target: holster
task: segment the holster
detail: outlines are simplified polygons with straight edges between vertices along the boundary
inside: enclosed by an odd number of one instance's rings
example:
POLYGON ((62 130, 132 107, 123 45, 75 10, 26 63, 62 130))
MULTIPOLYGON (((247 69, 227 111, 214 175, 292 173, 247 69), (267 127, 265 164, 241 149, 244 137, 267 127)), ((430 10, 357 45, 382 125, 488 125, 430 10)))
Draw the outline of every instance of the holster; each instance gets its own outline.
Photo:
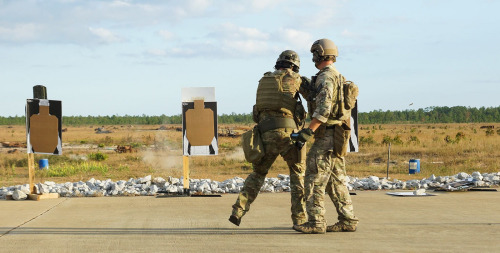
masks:
POLYGON ((334 152, 337 157, 344 157, 347 153, 351 129, 350 128, 347 124, 343 123, 340 125, 334 125, 334 136, 333 134, 334 142, 334 152))

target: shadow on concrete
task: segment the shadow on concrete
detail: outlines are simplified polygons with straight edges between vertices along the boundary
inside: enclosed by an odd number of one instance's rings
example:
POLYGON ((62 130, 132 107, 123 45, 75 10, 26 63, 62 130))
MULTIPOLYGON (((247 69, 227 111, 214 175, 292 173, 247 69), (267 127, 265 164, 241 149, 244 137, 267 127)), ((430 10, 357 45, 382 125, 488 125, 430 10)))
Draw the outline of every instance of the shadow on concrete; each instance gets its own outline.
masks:
MULTIPOLYGON (((39 234, 50 235, 128 235, 126 234, 141 235, 147 234, 154 235, 181 234, 192 235, 205 235, 212 234, 217 235, 224 234, 228 235, 237 234, 271 234, 275 235, 280 234, 288 235, 293 234, 301 234, 288 227, 258 228, 72 228, 50 227, 21 227, 6 233, 9 235, 20 235, 31 234, 35 235, 39 234)), ((8 228, 0 227, 0 231, 8 228)))

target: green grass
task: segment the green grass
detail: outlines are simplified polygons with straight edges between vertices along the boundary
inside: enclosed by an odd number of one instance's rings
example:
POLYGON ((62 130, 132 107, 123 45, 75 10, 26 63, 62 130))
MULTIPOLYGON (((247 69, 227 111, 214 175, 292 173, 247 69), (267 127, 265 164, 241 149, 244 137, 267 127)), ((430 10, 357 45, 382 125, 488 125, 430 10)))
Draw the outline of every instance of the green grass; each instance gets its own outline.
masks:
POLYGON ((95 152, 97 153, 92 153, 88 154, 88 158, 91 160, 96 161, 102 161, 107 160, 109 156, 106 154, 104 154, 100 152, 95 152))
POLYGON ((110 169, 110 167, 106 165, 95 163, 83 163, 78 165, 56 166, 52 166, 47 170, 40 170, 36 171, 36 176, 45 177, 64 177, 76 175, 81 174, 95 174, 106 175, 110 169))

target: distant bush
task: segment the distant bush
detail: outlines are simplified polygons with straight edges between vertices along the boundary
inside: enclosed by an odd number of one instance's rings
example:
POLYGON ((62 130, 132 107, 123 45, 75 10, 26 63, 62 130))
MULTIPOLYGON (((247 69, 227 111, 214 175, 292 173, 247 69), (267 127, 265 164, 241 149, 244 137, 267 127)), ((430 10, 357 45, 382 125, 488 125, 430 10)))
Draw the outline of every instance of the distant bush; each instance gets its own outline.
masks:
POLYGON ((454 143, 454 139, 452 139, 448 134, 444 139, 446 143, 454 143))
POLYGON ((382 142, 382 144, 387 145, 390 143, 397 145, 402 145, 403 143, 403 142, 398 134, 393 138, 387 135, 384 135, 382 142))
POLYGON ((391 143, 392 139, 390 136, 386 135, 383 136, 382 144, 389 145, 387 144, 391 143))
POLYGON ((458 143, 462 140, 466 138, 465 137, 466 135, 462 132, 458 132, 455 136, 454 140, 451 136, 447 135, 444 139, 446 143, 453 144, 458 143))
POLYGON ((103 161, 107 159, 108 157, 109 156, 100 152, 96 152, 98 153, 90 153, 88 156, 89 159, 95 161, 103 161))
POLYGON ((488 128, 485 133, 486 133, 486 136, 490 136, 494 135, 494 130, 492 128, 488 128))
POLYGON ((420 141, 418 137, 416 136, 410 136, 408 139, 407 143, 409 144, 411 143, 416 144, 420 144, 420 141))
POLYGON ((28 165, 28 160, 25 158, 15 159, 17 158, 6 158, 3 162, 4 167, 27 167, 28 165))
POLYGON ((458 132, 455 137, 455 141, 458 143, 460 141, 465 138, 465 134, 462 132, 458 132))
POLYGON ((375 144, 375 140, 374 140, 373 136, 369 136, 367 137, 361 136, 360 139, 360 144, 364 144, 369 145, 375 144))

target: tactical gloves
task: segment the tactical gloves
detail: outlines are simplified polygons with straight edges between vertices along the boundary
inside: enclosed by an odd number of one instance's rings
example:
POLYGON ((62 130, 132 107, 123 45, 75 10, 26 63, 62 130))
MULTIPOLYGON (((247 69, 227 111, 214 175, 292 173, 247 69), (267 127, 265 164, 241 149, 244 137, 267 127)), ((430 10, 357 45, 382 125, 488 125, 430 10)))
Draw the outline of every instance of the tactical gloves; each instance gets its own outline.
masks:
POLYGON ((295 142, 295 146, 300 150, 308 140, 312 138, 314 134, 313 130, 309 128, 305 128, 296 133, 292 134, 291 137, 295 142))
POLYGON ((307 88, 309 88, 311 85, 311 79, 307 77, 303 76, 301 76, 301 81, 302 81, 301 85, 307 88))

